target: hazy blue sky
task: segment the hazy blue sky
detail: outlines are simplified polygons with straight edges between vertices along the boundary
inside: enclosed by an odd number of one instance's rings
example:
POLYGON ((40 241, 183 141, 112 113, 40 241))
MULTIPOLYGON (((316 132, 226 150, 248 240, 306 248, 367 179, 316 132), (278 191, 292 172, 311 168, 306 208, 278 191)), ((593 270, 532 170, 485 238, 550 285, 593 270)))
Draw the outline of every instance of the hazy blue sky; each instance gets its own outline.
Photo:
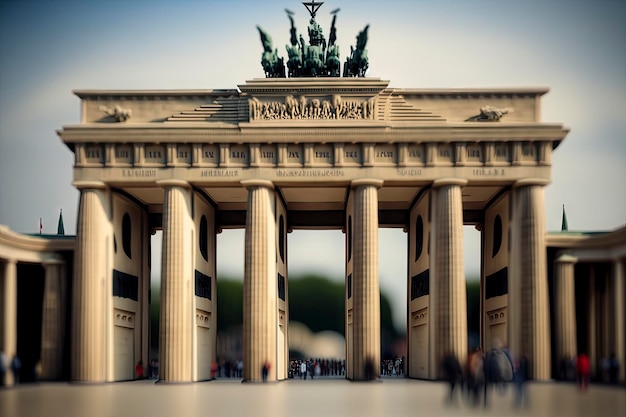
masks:
MULTIPOLYGON (((19 232, 36 233, 41 216, 45 233, 55 233, 59 209, 63 209, 67 234, 75 233, 78 193, 71 185, 73 157, 54 130, 79 121, 79 99, 70 92, 74 89, 210 89, 233 88, 247 80, 264 76, 259 62, 262 51, 256 24, 268 31, 281 52, 289 39, 289 22, 283 9, 294 10, 297 30, 305 35, 309 16, 300 2, 290 0, 240 1, 117 1, 34 1, 0 0, 0 222, 19 232)), ((546 188, 547 230, 559 230, 562 204, 566 206, 570 230, 612 230, 626 223, 626 1, 386 1, 326 1, 316 16, 328 36, 331 18, 330 11, 340 6, 337 27, 342 62, 362 27, 370 23, 368 49, 370 60, 369 76, 390 80, 391 87, 412 88, 499 87, 550 87, 550 92, 543 98, 542 121, 562 123, 572 130, 553 156, 553 183, 546 188)), ((289 238, 290 273, 316 268, 340 279, 343 275, 343 237, 340 232, 294 232, 289 238)), ((406 236, 399 231, 381 230, 381 284, 397 301, 396 320, 404 321, 406 288, 406 236)), ((223 274, 243 273, 243 232, 228 232, 219 236, 218 271, 223 274)), ((477 274, 479 262, 477 249, 478 233, 473 232, 465 249, 468 275, 477 274)))

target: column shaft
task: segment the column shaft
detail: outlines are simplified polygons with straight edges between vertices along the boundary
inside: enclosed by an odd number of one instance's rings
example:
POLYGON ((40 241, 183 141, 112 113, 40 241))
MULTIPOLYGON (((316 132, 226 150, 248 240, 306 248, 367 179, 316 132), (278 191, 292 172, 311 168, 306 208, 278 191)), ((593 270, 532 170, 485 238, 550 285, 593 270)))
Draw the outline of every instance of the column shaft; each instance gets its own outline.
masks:
POLYGON ((597 312, 598 296, 596 290, 595 279, 596 281, 594 266, 590 266, 589 270, 588 293, 588 353, 590 364, 590 372, 593 378, 595 377, 597 370, 597 312))
POLYGON ((466 284, 464 270, 463 247, 463 217, 461 185, 466 183, 462 181, 443 180, 434 184, 434 197, 432 201, 433 217, 433 251, 431 260, 435 290, 435 337, 436 363, 431 365, 439 369, 441 361, 446 354, 454 354, 461 363, 465 363, 468 348, 467 333, 467 315, 466 284))
POLYGON ((191 196, 185 182, 162 184, 164 189, 162 256, 161 287, 161 298, 159 342, 160 352, 159 375, 160 380, 171 382, 192 382, 192 335, 195 313, 193 309, 192 272, 192 239, 191 196))
POLYGON ((618 381, 624 382, 626 379, 626 338, 625 299, 626 301, 625 284, 624 261, 620 259, 613 262, 613 303, 615 310, 613 313, 614 321, 613 333, 614 337, 614 351, 619 364, 620 364, 619 370, 618 381))
POLYGON ((520 183, 515 190, 514 220, 512 242, 515 262, 511 291, 520 291, 510 299, 511 315, 519 314, 519 320, 511 331, 518 334, 511 338, 517 344, 511 347, 515 355, 526 354, 529 359, 531 377, 538 379, 549 379, 551 370, 550 357, 550 339, 546 249, 545 248, 545 214, 543 185, 536 183, 520 183))
POLYGON ((353 375, 353 380, 361 380, 380 377, 380 295, 378 269, 378 200, 377 189, 381 184, 364 180, 363 183, 353 182, 354 198, 353 241, 353 277, 352 281, 354 346, 353 375))
POLYGON ((112 296, 109 292, 109 280, 107 268, 107 259, 109 255, 109 232, 110 222, 105 208, 106 190, 93 188, 81 189, 80 208, 77 225, 72 311, 72 365, 71 369, 72 381, 104 382, 107 378, 107 321, 106 298, 112 296))
POLYGON ((248 197, 246 219, 245 244, 245 257, 243 295, 243 318, 244 344, 243 349, 244 373, 243 377, 244 381, 261 381, 263 364, 267 362, 271 365, 268 376, 268 381, 276 380, 277 356, 277 294, 275 221, 272 183, 263 181, 252 181, 244 184, 248 189, 248 197))
POLYGON ((4 267, 3 292, 2 290, 3 298, 2 302, 3 310, 2 314, 4 327, 2 331, 2 345, 0 345, 0 350, 4 352, 7 363, 7 371, 5 372, 4 381, 0 381, 0 388, 4 383, 5 387, 14 385, 13 375, 10 371, 10 362, 17 351, 17 265, 15 260, 8 260, 4 267))
POLYGON ((45 271, 45 280, 42 321, 41 362, 41 379, 46 380, 51 380, 60 379, 62 375, 63 355, 63 350, 65 334, 65 292, 63 272, 64 268, 63 263, 54 261, 44 263, 45 271))
POLYGON ((577 339, 575 305, 575 276, 574 272, 576 259, 566 255, 561 255, 555 262, 554 289, 555 305, 556 358, 559 362, 562 359, 574 359, 577 355, 577 339))

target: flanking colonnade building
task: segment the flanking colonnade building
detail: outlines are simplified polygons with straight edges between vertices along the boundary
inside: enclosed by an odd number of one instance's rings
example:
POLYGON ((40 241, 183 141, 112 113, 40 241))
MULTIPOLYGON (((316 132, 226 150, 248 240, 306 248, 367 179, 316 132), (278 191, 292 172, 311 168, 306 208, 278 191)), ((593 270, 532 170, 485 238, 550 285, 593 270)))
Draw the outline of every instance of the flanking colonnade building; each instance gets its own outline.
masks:
POLYGON ((216 359, 216 235, 225 228, 245 228, 243 352, 244 381, 260 381, 263 363, 270 362, 269 380, 286 380, 289 362, 287 233, 295 229, 341 229, 345 235, 345 327, 347 379, 365 380, 368 361, 378 375, 381 351, 378 261, 378 228, 403 228, 408 239, 407 264, 407 284, 407 373, 411 378, 438 379, 442 355, 452 352, 465 361, 468 349, 463 243, 463 225, 475 225, 481 232, 481 345, 488 349, 496 340, 529 357, 532 377, 541 380, 554 378, 559 357, 585 351, 594 354, 593 361, 613 350, 625 364, 624 281, 625 238, 623 229, 601 237, 566 234, 553 238, 546 233, 544 188, 551 180, 552 154, 569 131, 561 124, 541 121, 541 98, 548 90, 539 88, 481 89, 390 89, 388 81, 375 78, 256 78, 229 90, 120 91, 86 90, 74 92, 81 100, 81 123, 65 126, 57 133, 75 156, 74 184, 81 192, 76 234, 69 257, 59 257, 37 237, 26 237, 0 229, 2 348, 9 355, 17 352, 17 281, 20 262, 41 262, 46 265, 41 345, 42 365, 50 379, 66 377, 73 381, 98 382, 133 379, 134 363, 149 361, 148 327, 151 233, 163 230, 159 344, 161 381, 188 382, 210 379, 210 363, 216 359), (21 259, 20 249, 44 253, 47 247, 56 267, 42 259, 21 259))

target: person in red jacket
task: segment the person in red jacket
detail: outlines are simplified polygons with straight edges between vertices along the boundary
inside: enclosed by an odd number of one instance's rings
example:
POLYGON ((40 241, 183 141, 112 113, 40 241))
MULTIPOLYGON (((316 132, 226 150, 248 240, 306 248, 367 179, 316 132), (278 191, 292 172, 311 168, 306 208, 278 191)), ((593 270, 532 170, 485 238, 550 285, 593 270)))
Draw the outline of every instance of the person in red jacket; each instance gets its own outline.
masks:
POLYGON ((135 378, 138 379, 143 379, 144 375, 144 371, 143 362, 141 361, 139 361, 136 366, 135 369, 135 378))
POLYGON ((590 376, 590 364, 588 355, 584 353, 578 354, 576 365, 577 379, 580 390, 584 392, 587 390, 589 382, 590 376))

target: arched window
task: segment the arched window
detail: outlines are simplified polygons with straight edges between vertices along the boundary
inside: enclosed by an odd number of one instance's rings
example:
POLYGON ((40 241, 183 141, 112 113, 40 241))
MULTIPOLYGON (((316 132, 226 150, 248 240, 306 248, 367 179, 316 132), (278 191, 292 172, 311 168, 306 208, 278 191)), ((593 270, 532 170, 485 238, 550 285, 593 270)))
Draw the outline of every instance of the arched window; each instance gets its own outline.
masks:
POLYGON ((280 258, 283 264, 285 263, 285 221, 283 215, 281 214, 279 218, 279 252, 280 258))
POLYGON ((352 252, 352 219, 350 215, 348 218, 348 233, 347 240, 348 238, 347 246, 348 246, 347 250, 348 262, 351 260, 352 252))
POLYGON ((199 233, 199 248, 202 256, 204 260, 208 262, 208 224, 206 216, 202 215, 200 220, 199 233))
POLYGON ((503 236, 502 218, 497 214, 494 220, 493 233, 493 241, 492 258, 497 255, 501 247, 503 236))
POLYGON ((418 215, 416 222, 415 233, 415 257, 414 261, 416 262, 420 257, 423 250, 424 230, 423 219, 421 215, 418 215))
POLYGON ((131 238, 131 234, 132 228, 130 215, 126 212, 123 217, 122 222, 122 245, 124 252, 129 259, 132 259, 131 246, 132 239, 131 238))

